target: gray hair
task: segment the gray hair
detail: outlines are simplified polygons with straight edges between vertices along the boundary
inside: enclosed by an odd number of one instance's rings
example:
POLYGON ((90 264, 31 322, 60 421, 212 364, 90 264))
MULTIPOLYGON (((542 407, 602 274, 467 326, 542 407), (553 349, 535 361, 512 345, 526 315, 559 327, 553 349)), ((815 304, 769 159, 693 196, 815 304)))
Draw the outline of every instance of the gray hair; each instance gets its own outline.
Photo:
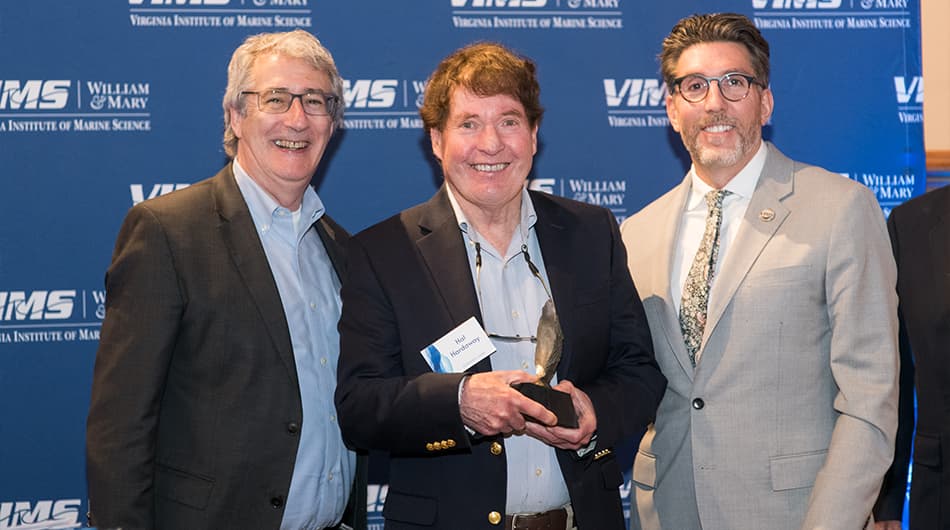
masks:
POLYGON ((332 56, 314 35, 300 29, 288 32, 264 33, 250 36, 234 51, 228 67, 228 82, 222 103, 224 114, 224 136, 223 143, 225 152, 231 159, 236 156, 238 140, 231 127, 230 109, 235 109, 245 116, 246 108, 241 92, 250 89, 250 74, 257 58, 266 54, 278 54, 283 56, 305 60, 317 70, 326 73, 330 79, 332 93, 339 99, 332 116, 336 130, 342 127, 344 110, 343 87, 343 80, 338 71, 332 56))

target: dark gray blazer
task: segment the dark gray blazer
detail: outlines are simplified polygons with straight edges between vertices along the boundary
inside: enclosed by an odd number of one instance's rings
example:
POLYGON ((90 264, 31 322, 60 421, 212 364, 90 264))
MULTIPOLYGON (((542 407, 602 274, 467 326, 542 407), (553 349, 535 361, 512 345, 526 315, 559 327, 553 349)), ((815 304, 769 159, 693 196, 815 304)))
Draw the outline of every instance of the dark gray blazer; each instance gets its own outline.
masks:
MULTIPOLYGON (((294 466, 303 419, 294 356, 279 293, 249 211, 238 188, 230 164, 213 177, 182 190, 135 206, 128 214, 119 233, 111 265, 106 275, 107 310, 96 360, 87 430, 87 471, 91 524, 103 527, 174 529, 231 528, 278 529, 294 466)), ((325 215, 317 229, 339 276, 346 265, 342 246, 349 234, 325 215)), ((360 467, 353 501, 363 516, 356 527, 365 527, 365 466, 360 467)))

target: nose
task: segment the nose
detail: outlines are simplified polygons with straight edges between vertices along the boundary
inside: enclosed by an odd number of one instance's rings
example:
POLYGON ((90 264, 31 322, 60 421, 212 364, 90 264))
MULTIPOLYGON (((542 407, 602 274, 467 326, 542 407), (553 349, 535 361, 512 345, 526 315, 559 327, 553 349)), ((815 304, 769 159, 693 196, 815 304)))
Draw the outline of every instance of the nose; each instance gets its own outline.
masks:
POLYGON ((309 124, 308 117, 304 111, 303 106, 302 97, 298 95, 292 99, 290 107, 284 114, 284 119, 288 126, 298 129, 304 128, 309 124))
POLYGON ((707 111, 713 111, 722 109, 726 105, 726 101, 722 94, 719 80, 714 79, 709 82, 706 96, 703 101, 703 103, 707 111), (715 83, 715 88, 713 85, 715 83))
POLYGON ((478 138, 478 148, 485 153, 492 154, 499 152, 503 147, 503 143, 498 132, 494 126, 487 126, 482 128, 478 138))

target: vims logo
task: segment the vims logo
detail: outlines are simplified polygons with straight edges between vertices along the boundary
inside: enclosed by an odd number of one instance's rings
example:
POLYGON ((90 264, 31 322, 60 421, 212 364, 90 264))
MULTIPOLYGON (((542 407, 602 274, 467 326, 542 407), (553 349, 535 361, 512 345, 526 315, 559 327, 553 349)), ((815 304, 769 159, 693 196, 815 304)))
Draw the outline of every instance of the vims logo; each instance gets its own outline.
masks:
POLYGON ((399 82, 395 79, 363 79, 359 80, 344 80, 344 98, 347 108, 362 109, 368 109, 391 108, 395 104, 399 82))
POLYGON ((173 191, 183 189, 191 184, 183 183, 174 184, 164 183, 152 185, 147 197, 145 194, 145 185, 141 184, 131 184, 130 187, 132 202, 133 206, 145 200, 153 198, 170 193, 173 191))
POLYGON ((451 6, 456 8, 469 7, 500 8, 500 7, 517 8, 544 8, 547 4, 547 0, 451 0, 451 6))
POLYGON ((663 105, 667 90, 666 84, 660 79, 650 79, 634 78, 621 80, 619 85, 617 79, 603 79, 604 90, 607 106, 612 108, 623 107, 654 107, 663 105))
POLYGON ((905 125, 912 124, 923 124, 924 81, 922 76, 915 76, 911 77, 901 76, 895 76, 893 79, 898 106, 897 107, 897 116, 900 123, 905 125))
POLYGON ((80 499, 62 499, 58 500, 39 500, 34 503, 26 501, 0 502, 0 530, 43 530, 70 529, 80 527, 80 511, 81 503, 80 499))
POLYGON ((68 102, 71 80, 0 80, 0 110, 55 110, 65 108, 68 102))
POLYGON ((662 79, 650 78, 630 78, 619 80, 611 78, 607 78, 602 81, 608 113, 608 122, 611 127, 665 127, 670 124, 665 110, 665 98, 667 94, 667 88, 662 79))
POLYGON ((135 6, 149 5, 154 6, 162 5, 171 6, 183 6, 187 5, 192 6, 219 6, 228 5, 231 0, 129 0, 129 4, 135 6))
POLYGON ((842 4, 842 0, 752 0, 753 9, 765 9, 769 8, 774 9, 838 9, 842 4))
POLYGON ((894 76, 894 82, 897 100, 901 104, 922 104, 924 100, 924 81, 922 76, 915 76, 911 77, 909 83, 907 77, 903 76, 894 76))
MULTIPOLYGON (((0 291, 0 321, 48 321, 65 320, 72 317, 77 296, 77 290, 36 290, 29 293, 25 291, 0 291)), ((100 291, 102 298, 101 302, 104 303, 104 291, 100 291)))
POLYGON ((555 186, 556 182, 556 179, 550 178, 534 178, 529 181, 528 188, 529 190, 539 191, 550 194, 556 194, 555 186))
POLYGON ((413 81, 393 79, 346 79, 344 83, 344 100, 347 110, 344 122, 345 129, 422 129, 422 122, 418 115, 418 109, 422 104, 425 88, 425 81, 413 81))

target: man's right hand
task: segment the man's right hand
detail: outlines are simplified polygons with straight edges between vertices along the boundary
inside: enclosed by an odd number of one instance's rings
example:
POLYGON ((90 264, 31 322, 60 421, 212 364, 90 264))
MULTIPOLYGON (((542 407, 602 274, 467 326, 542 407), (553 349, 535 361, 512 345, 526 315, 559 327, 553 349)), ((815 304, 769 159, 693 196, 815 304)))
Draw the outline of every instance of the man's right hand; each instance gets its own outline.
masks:
POLYGON ((551 411, 512 388, 510 384, 535 381, 536 377, 528 373, 515 370, 477 373, 463 379, 460 401, 460 412, 464 424, 478 433, 488 436, 500 434, 524 433, 526 423, 525 416, 529 416, 548 426, 556 425, 557 418, 551 411))

